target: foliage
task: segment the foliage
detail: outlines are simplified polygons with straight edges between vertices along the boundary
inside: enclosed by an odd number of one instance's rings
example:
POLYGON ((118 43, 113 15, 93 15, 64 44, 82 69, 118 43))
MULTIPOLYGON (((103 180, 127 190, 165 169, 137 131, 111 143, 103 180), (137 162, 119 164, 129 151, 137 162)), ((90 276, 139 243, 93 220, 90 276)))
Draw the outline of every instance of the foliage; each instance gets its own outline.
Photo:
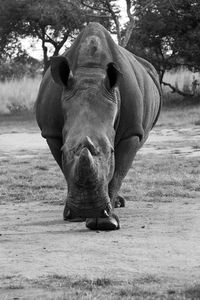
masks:
POLYGON ((121 44, 121 39, 120 24, 119 20, 120 14, 120 10, 118 5, 117 0, 101 0, 97 1, 93 0, 79 0, 81 7, 82 11, 83 11, 86 18, 87 23, 93 21, 98 22, 104 26, 106 28, 112 33, 117 35, 118 43, 121 44))
MULTIPOLYGON (((47 44, 51 44, 54 49, 53 55, 57 55, 59 51, 68 39, 70 39, 75 31, 80 29, 84 21, 84 17, 80 10, 77 1, 71 1, 59 0, 55 2, 54 0, 20 0, 22 1, 14 0, 7 0, 5 5, 0 6, 0 16, 5 15, 6 16, 0 20, 0 33, 2 40, 1 46, 2 50, 1 53, 5 54, 8 50, 6 47, 14 48, 20 37, 25 37, 30 36, 41 40, 42 44, 45 69, 48 64, 47 44), (10 25, 9 20, 13 19, 10 25)), ((0 0, 0 4, 4 4, 5 0, 0 0)))
POLYGON ((27 8, 26 15, 24 15, 24 26, 25 34, 38 38, 42 41, 42 45, 44 57, 44 63, 45 69, 48 65, 47 43, 51 44, 54 48, 53 55, 58 55, 60 50, 66 42, 71 39, 76 31, 81 29, 84 21, 84 17, 78 5, 78 1, 70 1, 60 0, 56 1, 52 0, 37 0, 33 2, 32 0, 23 0, 27 2, 27 8))
POLYGON ((35 77, 36 76, 42 72, 42 63, 39 61, 31 57, 25 52, 24 52, 17 56, 10 58, 12 59, 5 58, 5 57, 0 59, 0 81, 3 81, 15 79, 21 79, 25 76, 31 78, 35 77))
POLYGON ((155 0, 151 1, 143 0, 133 0, 135 12, 135 27, 133 31, 127 47, 130 50, 151 61, 159 72, 161 83, 165 72, 165 71, 181 65, 186 65, 192 69, 200 69, 200 2, 196 0, 155 0), (146 6, 146 9, 141 9, 146 6))
MULTIPOLYGON (((0 0, 0 35, 1 39, 0 48, 0 58, 3 63, 1 69, 10 76, 8 64, 15 74, 15 67, 19 70, 19 74, 24 73, 22 65, 15 65, 15 58, 24 55, 20 43, 20 38, 31 37, 41 41, 43 52, 44 70, 48 67, 50 55, 58 55, 61 49, 70 45, 81 29, 90 21, 96 21, 102 24, 112 33, 116 34, 119 44, 125 47, 137 55, 141 56, 150 61, 156 68, 160 76, 160 81, 169 86, 168 82, 163 82, 163 77, 166 71, 176 68, 181 65, 187 66, 191 70, 195 71, 200 69, 200 1, 194 0, 125 0, 127 10, 127 14, 129 21, 123 27, 120 23, 120 10, 118 0, 60 0, 56 1, 52 0, 0 0), (51 53, 48 51, 51 45, 51 53)), ((171 85, 172 91, 184 94, 184 92, 171 85)))
POLYGON ((18 40, 19 34, 22 34, 23 22, 22 16, 24 11, 24 4, 22 1, 12 0, 4 1, 6 0, 0 0, 0 36, 1 40, 0 47, 0 57, 7 55, 9 56, 13 51, 13 44, 17 45, 19 48, 19 44, 18 40))

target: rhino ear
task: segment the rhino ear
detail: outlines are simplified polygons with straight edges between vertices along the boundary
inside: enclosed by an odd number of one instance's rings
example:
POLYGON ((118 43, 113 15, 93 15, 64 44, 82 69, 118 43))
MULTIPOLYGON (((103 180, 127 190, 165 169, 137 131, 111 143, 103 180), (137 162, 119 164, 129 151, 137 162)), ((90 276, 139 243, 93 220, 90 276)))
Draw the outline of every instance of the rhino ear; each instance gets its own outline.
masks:
POLYGON ((72 79, 72 73, 70 70, 69 64, 67 58, 66 58, 63 56, 55 56, 51 58, 51 72, 54 82, 55 82, 60 85, 68 86, 69 80, 71 77, 72 79))
POLYGON ((107 74, 105 79, 105 83, 106 87, 108 90, 113 88, 117 83, 120 73, 119 68, 114 64, 116 63, 110 62, 112 63, 108 63, 106 72, 107 74))

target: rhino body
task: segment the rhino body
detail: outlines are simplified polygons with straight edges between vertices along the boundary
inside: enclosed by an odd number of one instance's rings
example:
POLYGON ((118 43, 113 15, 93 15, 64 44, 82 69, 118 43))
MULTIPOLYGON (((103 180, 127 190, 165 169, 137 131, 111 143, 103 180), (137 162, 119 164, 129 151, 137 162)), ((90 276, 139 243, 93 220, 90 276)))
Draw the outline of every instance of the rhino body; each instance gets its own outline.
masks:
POLYGON ((115 43, 106 29, 98 23, 90 23, 79 35, 69 50, 61 56, 52 58, 51 65, 44 77, 41 84, 36 104, 36 117, 43 136, 46 140, 53 155, 61 169, 66 179, 68 187, 68 193, 65 205, 64 220, 73 220, 77 218, 86 219, 87 228, 109 230, 119 228, 119 220, 113 212, 117 199, 124 200, 118 194, 121 184, 131 165, 137 151, 141 148, 148 136, 150 131, 157 121, 161 105, 161 97, 158 76, 152 65, 141 58, 137 57, 115 43))

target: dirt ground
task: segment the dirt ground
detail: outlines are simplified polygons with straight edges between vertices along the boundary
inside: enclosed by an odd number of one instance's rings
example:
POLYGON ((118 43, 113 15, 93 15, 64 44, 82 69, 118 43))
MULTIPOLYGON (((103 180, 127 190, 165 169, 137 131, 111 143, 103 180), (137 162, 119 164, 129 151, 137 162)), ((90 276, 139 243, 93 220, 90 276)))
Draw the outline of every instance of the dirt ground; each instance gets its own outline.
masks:
MULTIPOLYGON (((40 200, 25 202, 2 202, 0 209, 0 299, 126 299, 200 299, 200 190, 198 183, 200 176, 199 171, 195 173, 196 181, 196 194, 182 197, 175 197, 172 202, 167 195, 164 201, 147 201, 142 197, 137 201, 132 201, 130 195, 125 208, 116 209, 121 223, 121 230, 109 232, 91 231, 86 228, 84 223, 69 223, 62 220, 63 203, 54 204, 42 202, 40 200)), ((191 125, 186 127, 158 126, 153 130, 148 141, 138 155, 136 164, 140 164, 148 158, 163 160, 172 159, 184 162, 188 159, 200 164, 200 126, 191 125)), ((2 161, 14 159, 18 161, 33 160, 37 157, 38 152, 47 153, 48 149, 36 128, 17 127, 9 128, 5 125, 0 136, 0 157, 2 161)), ((132 191, 131 171, 126 181, 131 183, 130 187, 132 191)), ((186 165, 183 172, 187 172, 186 165)))

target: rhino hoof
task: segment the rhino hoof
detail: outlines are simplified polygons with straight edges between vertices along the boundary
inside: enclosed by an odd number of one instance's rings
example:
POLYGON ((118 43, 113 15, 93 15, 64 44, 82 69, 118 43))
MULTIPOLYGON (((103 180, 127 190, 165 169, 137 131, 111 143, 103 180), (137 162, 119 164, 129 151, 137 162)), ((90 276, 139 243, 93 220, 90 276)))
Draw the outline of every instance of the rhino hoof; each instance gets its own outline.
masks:
POLYGON ((107 218, 87 218, 86 221, 86 227, 92 230, 104 230, 102 231, 116 230, 120 229, 120 225, 118 216, 114 214, 113 214, 107 218))
POLYGON ((121 196, 117 195, 119 196, 116 196, 115 201, 115 208, 125 207, 125 199, 121 196))

